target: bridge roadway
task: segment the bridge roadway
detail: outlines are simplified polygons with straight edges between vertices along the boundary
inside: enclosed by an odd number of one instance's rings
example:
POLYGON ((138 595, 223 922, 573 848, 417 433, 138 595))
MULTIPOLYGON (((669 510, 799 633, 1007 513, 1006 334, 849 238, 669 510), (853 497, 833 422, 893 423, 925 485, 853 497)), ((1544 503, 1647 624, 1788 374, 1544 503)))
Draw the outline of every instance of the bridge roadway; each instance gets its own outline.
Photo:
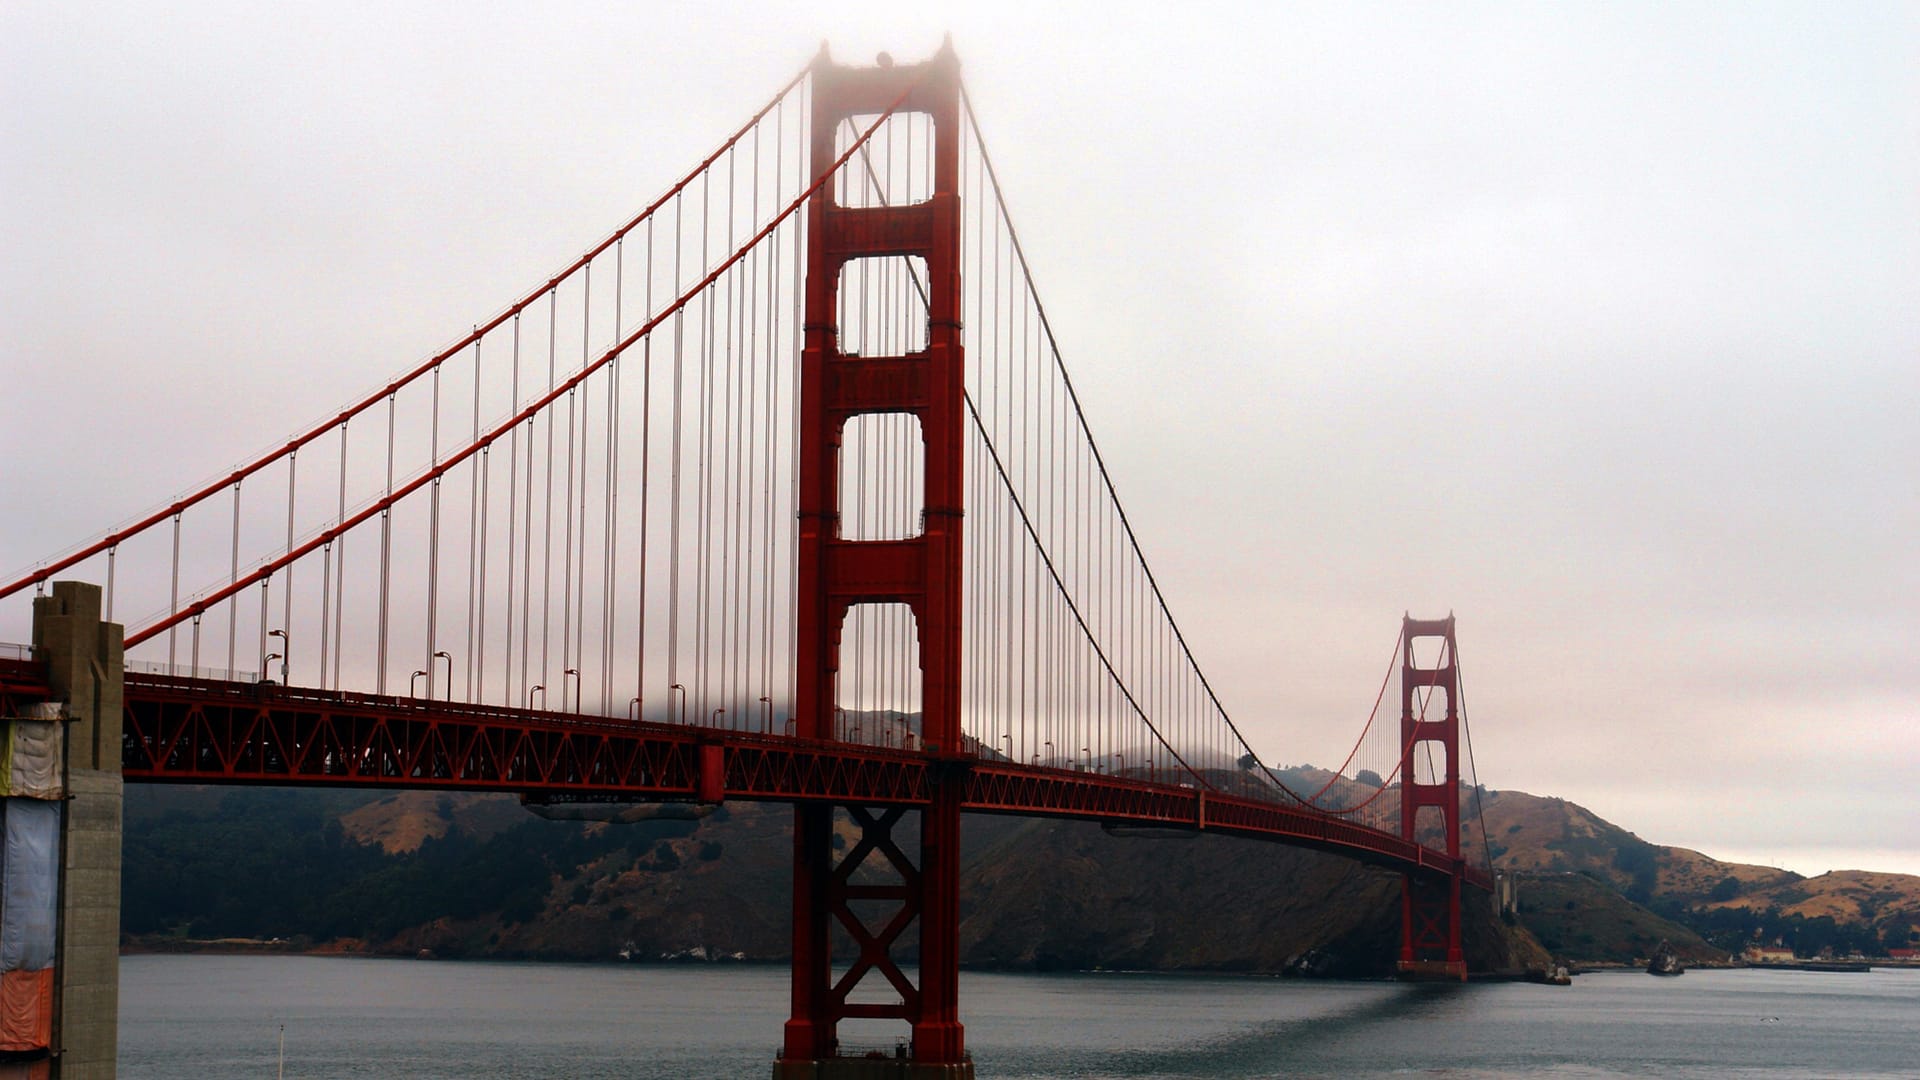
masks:
MULTIPOLYGON (((546 796, 713 802, 734 800, 843 803, 912 807, 927 804, 932 777, 940 770, 964 776, 964 810, 1214 832, 1328 851, 1391 869, 1460 875, 1464 884, 1490 889, 1487 874, 1400 836, 1291 805, 1154 779, 1015 763, 970 753, 936 753, 760 733, 458 703, 127 672, 124 683, 123 768, 127 782, 347 786, 512 792, 546 796)), ((45 697, 44 677, 31 662, 0 661, 0 692, 45 697)))

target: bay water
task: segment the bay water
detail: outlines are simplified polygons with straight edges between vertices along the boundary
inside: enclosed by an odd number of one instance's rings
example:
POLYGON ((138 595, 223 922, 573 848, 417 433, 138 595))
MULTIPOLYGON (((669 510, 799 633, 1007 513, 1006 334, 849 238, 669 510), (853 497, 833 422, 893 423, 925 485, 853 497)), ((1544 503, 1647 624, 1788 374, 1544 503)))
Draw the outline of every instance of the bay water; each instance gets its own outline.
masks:
MULTIPOLYGON (((1189 975, 963 973, 962 1016, 981 1079, 1391 1077, 1709 1078, 1920 1077, 1920 970, 1877 970, 1869 974, 1697 970, 1667 980, 1630 972, 1586 974, 1566 989, 1525 984, 1426 985, 1189 975)), ((623 1078, 627 1080, 731 1080, 767 1077, 787 1011, 787 972, 771 965, 579 965, 270 956, 137 956, 121 960, 120 1075, 130 1078, 217 1080, 275 1077, 284 1025, 286 1077, 313 1080, 353 1077, 623 1078)), ((882 1025, 845 1034, 851 1044, 889 1047, 894 1028, 882 1025)))

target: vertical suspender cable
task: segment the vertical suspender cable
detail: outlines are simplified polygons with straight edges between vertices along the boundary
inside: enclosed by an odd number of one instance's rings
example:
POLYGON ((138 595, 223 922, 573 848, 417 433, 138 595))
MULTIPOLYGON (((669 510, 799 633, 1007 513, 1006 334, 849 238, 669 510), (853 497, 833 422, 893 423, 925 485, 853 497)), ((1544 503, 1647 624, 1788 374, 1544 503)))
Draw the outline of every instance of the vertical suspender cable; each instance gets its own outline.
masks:
MULTIPOLYGON (((504 645, 508 659, 503 680, 503 703, 510 706, 515 702, 515 686, 511 661, 515 628, 515 613, 514 574, 518 557, 519 461, 520 425, 515 424, 510 432, 507 524, 506 603, 504 645)), ((516 313, 512 325, 509 412, 520 407, 520 316, 516 313)), ((525 650, 523 645, 521 672, 523 679, 525 674, 525 650)))
MULTIPOLYGON (((170 591, 169 612, 177 612, 179 608, 178 598, 181 531, 181 511, 176 510, 172 516, 172 566, 170 578, 170 591)), ((168 631, 168 674, 173 675, 177 674, 176 658, 176 632, 171 626, 168 631)), ((198 620, 196 616, 195 623, 197 628, 198 620)))
MULTIPOLYGON (((267 624, 269 612, 271 576, 263 576, 260 581, 261 588, 259 602, 260 607, 257 650, 255 655, 260 661, 261 666, 256 681, 265 682, 271 678, 265 658, 267 654, 267 624)), ((234 678, 231 670, 228 678, 234 678)))
MULTIPOLYGON (((568 428, 566 439, 566 459, 564 472, 562 566, 561 658, 560 699, 561 711, 568 711, 569 679, 567 673, 575 668, 571 651, 572 644, 574 584, 573 579, 574 555, 574 474, 575 466, 576 402, 579 389, 568 389, 566 397, 568 428)), ((576 695, 572 711, 578 711, 577 689, 579 681, 576 677, 572 682, 576 695)))
MULTIPOLYGON (((708 651, 708 627, 711 600, 709 590, 709 556, 711 495, 712 411, 716 282, 702 290, 700 369, 700 396, 697 468, 694 632, 699 696, 698 717, 704 717, 708 707, 708 691, 713 666, 708 651)), ((709 249, 712 235, 711 175, 703 178, 702 197, 700 266, 703 272, 711 265, 709 249)))
MULTIPOLYGON (((638 612, 636 618, 636 678, 635 699, 640 717, 644 719, 644 706, 646 698, 647 598, 650 496, 651 396, 651 332, 642 342, 642 373, 641 430, 639 544, 637 561, 638 587, 638 612)), ((646 236, 646 251, 642 319, 653 315, 652 296, 654 273, 653 249, 654 237, 653 221, 649 219, 646 236)))
MULTIPOLYGON (((736 269, 726 274, 724 346, 718 359, 730 369, 722 376, 721 437, 720 499, 717 511, 721 525, 718 537, 719 590, 720 597, 719 628, 716 648, 719 654, 713 661, 719 683, 719 699, 725 708, 733 708, 733 661, 731 643, 734 609, 732 590, 732 561, 729 557, 729 541, 737 526, 732 510, 733 468, 736 461, 735 422, 737 372, 744 367, 736 351, 739 345, 735 332, 738 324, 740 275, 736 269)), ((725 249, 735 249, 736 197, 735 154, 728 155, 725 249)))
MULTIPOLYGON (((776 590, 773 569, 773 525, 777 500, 774 484, 777 423, 775 394, 779 355, 779 348, 776 326, 778 302, 778 271, 783 235, 776 231, 770 256, 764 260, 767 296, 765 333, 767 362, 765 383, 764 477, 760 490, 763 503, 761 543, 761 602, 759 614, 762 655, 761 695, 766 698, 766 724, 769 735, 772 731, 773 675, 773 598, 776 590)), ((776 115, 774 147, 772 196, 777 206, 780 196, 779 186, 784 158, 784 106, 783 102, 776 115)), ((758 172, 756 168, 756 221, 758 213, 758 172)))
MULTIPOLYGON (((233 484, 232 538, 229 586, 238 584, 238 575, 241 498, 241 482, 236 479, 233 484)), ((236 677, 237 617, 237 603, 229 602, 227 608, 229 616, 227 670, 227 678, 232 679, 236 677)))
MULTIPOLYGON (((289 447, 287 455, 288 469, 288 503, 286 537, 286 550, 290 553, 294 545, 297 447, 289 447)), ((294 565, 290 563, 286 567, 283 582, 282 624, 281 628, 284 633, 291 633, 293 621, 292 597, 294 565)), ((283 640, 283 653, 290 652, 290 641, 283 640)), ((290 659, 284 659, 283 666, 290 666, 290 659)), ((263 630, 265 620, 263 615, 263 630)))
MULTIPOLYGON (((789 331, 791 337, 789 399, 789 460, 797 466, 789 469, 789 506, 797 511, 800 504, 799 472, 797 465, 800 458, 800 370, 799 355, 803 347, 804 252, 808 241, 807 214, 793 217, 794 236, 791 287, 789 291, 792 306, 789 331)), ((799 109, 801 120, 796 123, 795 169, 797 190, 803 191, 807 188, 806 173, 807 149, 811 135, 809 118, 815 89, 810 80, 805 87, 799 109)), ((794 591, 789 591, 786 608, 788 612, 787 647, 789 656, 797 656, 800 630, 794 591)), ((797 712, 797 665, 789 664, 787 694, 790 713, 797 712)), ((788 515, 788 552, 798 552, 800 527, 798 513, 788 515)), ((792 588, 797 592, 797 577, 792 588)))
MULTIPOLYGON (((485 609, 484 596, 485 538, 483 509, 487 488, 491 442, 482 448, 478 471, 470 479, 469 545, 468 560, 469 579, 466 630, 464 700, 476 702, 483 698, 476 680, 476 670, 483 671, 485 609)), ((473 401, 470 440, 478 443, 480 435, 481 367, 480 341, 476 339, 474 349, 473 401)))
MULTIPOLYGON (((342 635, 345 600, 345 570, 346 534, 342 532, 335 535, 334 554, 338 570, 333 586, 335 590, 334 607, 332 614, 333 664, 330 684, 337 690, 340 686, 341 658, 345 651, 345 641, 342 635)), ((335 519, 336 526, 345 520, 348 461, 348 420, 343 418, 340 423, 340 461, 337 511, 335 519)), ((326 648, 325 629, 327 614, 323 606, 323 633, 322 665, 325 669, 326 648)))
MULTIPOLYGON (((672 688, 679 685, 678 660, 680 612, 681 546, 684 364, 685 310, 683 305, 674 312, 673 355, 673 373, 671 385, 672 414, 670 435, 669 550, 668 559, 669 579, 667 680, 669 685, 662 699, 672 720, 672 688)), ((683 202, 676 197, 675 216, 673 290, 677 296, 681 287, 684 243, 683 202)))
POLYGON ((333 543, 323 544, 321 561, 322 573, 319 607, 319 653, 318 674, 315 685, 323 690, 329 687, 329 623, 331 619, 333 563, 333 543))
MULTIPOLYGON (((609 389, 607 409, 607 450, 603 547, 601 629, 602 713, 611 714, 614 704, 612 659, 615 649, 617 594, 618 491, 621 396, 619 377, 622 355, 609 368, 609 389)), ((615 272, 613 322, 613 339, 616 343, 623 338, 624 236, 615 248, 614 260, 615 272)))
MULTIPOLYGON (((437 650, 438 579, 441 478, 436 475, 430 484, 426 624, 426 684, 428 701, 437 700, 435 690, 438 665, 433 656, 437 650)), ((437 364, 433 370, 431 384, 430 467, 438 465, 438 441, 440 414, 441 369, 437 364)))
MULTIPOLYGON (((586 542, 588 533, 587 500, 591 424, 590 391, 592 383, 588 380, 580 383, 579 480, 579 515, 575 573, 578 579, 570 584, 569 594, 574 597, 573 641, 575 652, 575 712, 581 712, 585 686, 584 675, 578 673, 585 668, 586 644, 584 633, 586 562, 586 542)), ((582 369, 591 362, 590 307, 591 287, 591 264, 586 269, 583 290, 582 369)), ((571 459, 573 451, 570 443, 569 455, 571 459)), ((617 356, 609 363, 617 363, 617 356)))
MULTIPOLYGON (((544 510, 542 555, 543 569, 543 596, 541 618, 542 645, 539 670, 540 685, 549 685, 552 678, 550 651, 552 560, 553 445, 555 420, 554 411, 549 405, 544 411, 546 419, 545 481, 543 490, 544 510)), ((552 391, 557 382, 557 291, 549 291, 549 371, 548 392, 552 391)), ((564 711, 565 679, 562 683, 562 707, 564 711)))
MULTIPOLYGON (((521 585, 520 686, 508 700, 509 706, 519 700, 520 693, 526 695, 530 707, 534 683, 531 671, 531 639, 534 622, 531 598, 532 564, 533 560, 534 462, 536 443, 534 432, 535 417, 529 416, 526 421, 524 485, 521 514, 521 532, 523 552, 521 563, 521 585)), ((518 324, 516 322, 516 359, 518 355, 517 344, 518 324)))
MULTIPOLYGON (((380 516, 381 524, 381 541, 379 590, 379 613, 377 637, 376 693, 385 694, 388 657, 390 563, 391 559, 391 505, 383 504, 380 516)), ((391 500, 393 482, 396 394, 389 392, 386 453, 385 498, 391 500)))

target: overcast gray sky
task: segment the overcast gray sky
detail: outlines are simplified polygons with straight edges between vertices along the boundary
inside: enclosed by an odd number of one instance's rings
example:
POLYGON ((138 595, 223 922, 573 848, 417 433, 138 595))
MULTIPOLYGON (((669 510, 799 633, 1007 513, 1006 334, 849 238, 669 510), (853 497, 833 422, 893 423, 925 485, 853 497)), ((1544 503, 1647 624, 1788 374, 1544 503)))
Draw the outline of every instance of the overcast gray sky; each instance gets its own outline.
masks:
POLYGON ((1217 690, 1269 759, 1335 763, 1365 716, 1401 614, 1458 613, 1480 775, 1491 785, 1569 797, 1651 840, 1813 873, 1848 867, 1920 871, 1920 6, 1892 5, 923 5, 398 5, 329 4, 27 5, 0 10, 0 368, 9 514, 0 523, 0 567, 19 568, 216 473, 416 362, 571 259, 708 152, 827 40, 843 59, 926 55, 949 29, 1055 326, 1149 557, 1217 690))

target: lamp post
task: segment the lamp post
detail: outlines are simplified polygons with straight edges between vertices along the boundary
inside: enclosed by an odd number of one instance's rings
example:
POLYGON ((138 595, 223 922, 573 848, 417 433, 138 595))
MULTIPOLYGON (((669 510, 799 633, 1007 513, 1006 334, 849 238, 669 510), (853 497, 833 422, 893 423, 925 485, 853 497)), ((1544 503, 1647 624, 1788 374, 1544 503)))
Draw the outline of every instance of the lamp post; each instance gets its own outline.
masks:
MULTIPOLYGON (((262 659, 262 668, 263 672, 271 665, 272 661, 284 658, 278 653, 269 653, 262 659)), ((284 687, 285 681, 284 672, 283 670, 282 684, 284 687)), ((265 678, 264 673, 262 678, 265 678)))
MULTIPOLYGON (((269 659, 278 658, 281 662, 281 685, 288 685, 288 669, 290 649, 290 642, 288 632, 283 629, 272 629, 267 632, 267 636, 281 638, 281 650, 275 654, 270 654, 269 659)), ((263 669, 267 666, 263 660, 263 669)))
POLYGON ((451 701, 452 659, 450 653, 444 650, 433 652, 433 658, 445 659, 447 672, 445 692, 443 698, 447 701, 451 701))
POLYGON ((543 706, 546 687, 542 684, 530 687, 528 691, 528 702, 527 706, 530 711, 533 707, 533 698, 535 694, 541 695, 543 706))
POLYGON ((627 713, 629 722, 637 722, 637 714, 642 700, 638 695, 629 700, 627 713))
POLYGON ((716 729, 720 727, 720 717, 724 715, 727 710, 723 707, 719 707, 714 709, 710 715, 709 727, 716 729))
POLYGON ((1086 756, 1086 771, 1092 771, 1092 762, 1090 748, 1083 746, 1082 751, 1086 756))
POLYGON ((1117 760, 1116 775, 1124 776, 1125 768, 1125 760, 1122 753, 1117 752, 1110 755, 1117 760))
POLYGON ((670 684, 670 691, 678 691, 680 695, 679 722, 683 727, 686 722, 686 689, 683 684, 676 683, 670 684))
POLYGON ((772 733, 773 721, 773 708, 770 696, 762 695, 757 700, 765 705, 765 733, 770 735, 772 733))
POLYGON ((564 678, 571 676, 574 681, 574 690, 573 694, 574 706, 574 711, 577 715, 581 710, 580 672, 578 668, 565 668, 563 674, 563 694, 562 711, 565 711, 566 703, 565 698, 566 692, 564 684, 564 678))
POLYGON ((410 695, 418 699, 418 680, 423 677, 427 676, 428 672, 424 670, 417 670, 412 673, 410 680, 410 695))
POLYGON ((1007 747, 1005 755, 1006 760, 1010 761, 1014 760, 1012 752, 1012 737, 1011 733, 1003 733, 1001 739, 1005 742, 1007 747))

